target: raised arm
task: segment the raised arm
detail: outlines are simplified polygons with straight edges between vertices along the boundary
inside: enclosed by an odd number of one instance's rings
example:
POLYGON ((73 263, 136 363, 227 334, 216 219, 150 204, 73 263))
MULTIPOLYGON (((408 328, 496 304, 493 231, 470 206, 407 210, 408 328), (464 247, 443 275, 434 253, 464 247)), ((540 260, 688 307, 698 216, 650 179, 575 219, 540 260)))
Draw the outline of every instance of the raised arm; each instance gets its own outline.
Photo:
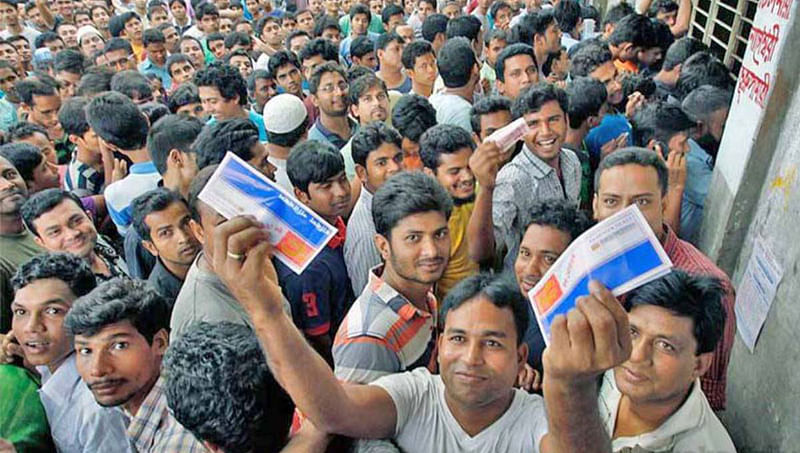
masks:
POLYGON ((275 270, 270 260, 271 247, 268 241, 269 233, 252 217, 236 217, 216 227, 213 238, 214 250, 214 269, 249 315, 267 357, 268 365, 278 381, 302 412, 322 431, 359 438, 389 438, 395 433, 396 413, 393 401, 386 391, 376 386, 342 384, 337 381, 328 365, 308 344, 282 308, 281 293, 275 270))
POLYGON ((470 259, 476 262, 481 263, 492 260, 495 250, 494 228, 492 218, 492 201, 498 171, 507 158, 509 153, 503 153, 494 142, 484 142, 478 147, 469 160, 469 166, 476 178, 479 186, 475 201, 474 208, 467 227, 467 240, 470 259))
POLYGON ((607 289, 594 280, 590 285, 591 295, 579 298, 576 307, 565 316, 556 317, 551 327, 551 343, 543 354, 544 376, 543 390, 547 409, 549 431, 542 442, 541 451, 546 453, 589 452, 611 452, 610 438, 603 425, 598 408, 598 378, 606 370, 623 363, 630 355, 632 347, 627 315, 621 305, 607 289))
POLYGON ((679 0, 679 7, 676 18, 675 24, 670 29, 673 35, 677 38, 681 37, 688 32, 690 25, 693 4, 691 0, 679 0))

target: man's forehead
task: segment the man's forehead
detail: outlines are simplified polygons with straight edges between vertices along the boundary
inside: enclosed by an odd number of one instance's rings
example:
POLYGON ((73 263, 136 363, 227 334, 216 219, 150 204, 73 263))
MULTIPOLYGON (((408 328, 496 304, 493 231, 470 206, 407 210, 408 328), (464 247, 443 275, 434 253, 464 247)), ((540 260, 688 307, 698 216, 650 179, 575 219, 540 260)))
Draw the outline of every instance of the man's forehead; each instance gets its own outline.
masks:
POLYGON ((505 335, 510 338, 516 336, 516 329, 513 312, 511 306, 498 307, 483 295, 477 295, 464 302, 457 307, 449 310, 444 320, 444 331, 458 330, 477 334, 496 333, 505 335))
POLYGON ((603 170, 600 175, 598 187, 598 192, 635 192, 660 193, 660 187, 658 181, 658 175, 654 167, 647 166, 630 163, 632 164, 619 165, 603 170))
POLYGON ((130 320, 126 319, 117 322, 105 325, 91 335, 81 334, 75 335, 75 343, 82 344, 87 344, 93 342, 102 343, 122 337, 133 337, 142 336, 130 320))
POLYGON ((649 334, 655 336, 669 337, 678 340, 694 340, 694 322, 690 317, 679 315, 672 311, 660 306, 650 304, 634 305, 628 315, 630 324, 641 331, 645 331, 649 334))

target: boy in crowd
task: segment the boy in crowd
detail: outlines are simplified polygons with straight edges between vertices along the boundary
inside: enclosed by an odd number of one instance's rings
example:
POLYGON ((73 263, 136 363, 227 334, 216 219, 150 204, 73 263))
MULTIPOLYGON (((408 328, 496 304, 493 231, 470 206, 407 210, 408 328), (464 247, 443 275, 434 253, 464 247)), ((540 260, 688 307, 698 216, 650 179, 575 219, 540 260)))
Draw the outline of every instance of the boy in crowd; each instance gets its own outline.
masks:
POLYGON ((402 58, 402 62, 408 77, 411 81, 411 92, 427 98, 432 95, 438 72, 436 57, 433 46, 428 42, 424 40, 417 40, 406 44, 403 49, 402 58))
POLYGON ((197 87, 192 82, 187 82, 176 89, 169 97, 167 105, 171 113, 186 116, 191 116, 200 119, 206 119, 206 114, 203 108, 197 87))
POLYGON ((431 104, 426 98, 416 94, 408 94, 400 99, 392 111, 392 124, 402 136, 402 147, 404 155, 403 162, 406 170, 421 170, 423 166, 419 154, 419 139, 425 131, 437 124, 436 117, 436 112, 431 104))
POLYGON ((572 80, 567 86, 566 92, 568 97, 568 129, 563 146, 573 151, 580 160, 582 171, 580 200, 583 209, 589 209, 592 197, 592 168, 596 168, 596 162, 593 163, 585 144, 584 139, 591 129, 599 125, 608 111, 607 94, 605 87, 602 83, 594 79, 586 77, 579 77, 572 80))
POLYGON ((341 150, 350 138, 358 129, 358 124, 348 117, 348 94, 349 88, 345 72, 338 64, 328 62, 315 69, 309 84, 312 102, 319 110, 319 116, 309 131, 308 136, 309 140, 315 140, 331 144, 336 150, 341 150))
POLYGON ((496 78, 495 65, 499 54, 504 50, 508 43, 507 33, 501 29, 496 29, 489 33, 484 34, 484 44, 486 51, 486 55, 481 67, 480 77, 485 93, 489 93, 494 89, 496 78))
POLYGON ((371 269, 381 263, 381 257, 374 242, 375 230, 372 214, 372 202, 375 192, 393 175, 403 170, 402 138, 396 131, 382 122, 376 121, 363 126, 352 140, 352 159, 354 160, 356 177, 352 181, 360 185, 359 194, 347 224, 347 236, 344 246, 344 257, 354 294, 361 294, 367 283, 371 269))
POLYGON ((263 115, 264 106, 270 99, 278 94, 278 92, 274 76, 267 71, 262 69, 257 69, 248 77, 247 82, 248 94, 251 105, 251 111, 263 115))
POLYGON ((400 36, 395 33, 386 33, 377 38, 375 45, 375 50, 379 65, 379 69, 375 74, 386 83, 387 89, 396 91, 405 94, 411 91, 412 85, 411 79, 403 73, 402 53, 405 42, 400 36))
POLYGON ((350 51, 351 55, 352 65, 358 65, 366 67, 373 71, 376 71, 378 67, 378 60, 375 54, 375 44, 367 36, 359 36, 353 40, 350 51))
POLYGON ((300 275, 278 260, 273 261, 282 290, 292 309, 292 317, 316 351, 329 362, 333 363, 331 352, 334 336, 347 311, 355 298, 350 283, 344 259, 343 246, 346 235, 346 227, 342 217, 350 209, 350 184, 345 173, 343 158, 339 152, 326 144, 311 140, 296 146, 287 159, 287 171, 296 198, 311 209, 332 226, 336 227, 337 232, 300 275))
POLYGON ((152 28, 145 31, 143 35, 143 43, 147 55, 144 61, 138 65, 138 70, 144 74, 154 74, 158 76, 162 83, 163 88, 170 91, 172 87, 172 80, 167 67, 165 65, 167 58, 166 40, 162 32, 156 29, 152 28))
POLYGON ((259 139, 258 130, 253 123, 246 119, 240 118, 221 121, 204 127, 191 146, 196 154, 198 168, 202 169, 210 165, 220 164, 226 153, 230 152, 243 159, 274 182, 276 167, 268 161, 269 154, 264 145, 259 139))
POLYGON ((480 68, 470 42, 465 37, 451 38, 446 42, 437 58, 437 66, 446 88, 443 92, 433 94, 430 98, 430 102, 436 111, 436 119, 438 124, 450 124, 462 127, 467 133, 471 130, 469 113, 471 108, 476 85, 479 81, 480 68))
MULTIPOLYGON (((367 74, 356 79, 351 83, 348 95, 351 115, 359 121, 359 126, 363 127, 374 121, 386 122, 389 114, 389 94, 384 81, 371 74, 367 74)), ((356 175, 354 160, 352 156, 352 144, 353 138, 340 150, 344 158, 346 174, 351 181, 356 175)), ((360 183, 354 181, 353 200, 357 199, 360 191, 360 183)))
POLYGON ((489 96, 481 99, 474 105, 471 111, 471 115, 472 137, 474 142, 479 145, 483 143, 485 139, 497 130, 511 123, 512 119, 511 112, 511 102, 508 98, 501 96, 489 96))
POLYGON ((102 194, 105 182, 105 176, 103 172, 103 166, 102 155, 97 134, 90 128, 86 119, 85 108, 89 103, 89 99, 82 97, 73 97, 64 102, 59 112, 59 121, 70 142, 74 144, 76 148, 64 177, 64 186, 68 191, 85 190, 90 194, 97 195, 102 194))
POLYGON ((175 88, 183 84, 191 81, 195 73, 195 68, 188 56, 180 53, 176 53, 169 56, 165 62, 165 66, 175 88))
POLYGON ((525 89, 530 86, 538 83, 540 79, 537 63, 533 48, 527 44, 519 43, 515 43, 504 48, 497 57, 495 65, 496 81, 497 93, 512 100, 516 100, 525 89))
POLYGON ((636 14, 631 14, 621 19, 616 25, 613 31, 608 38, 608 47, 612 54, 614 64, 620 72, 625 72, 638 73, 638 54, 654 41, 654 31, 650 19, 642 15, 636 14))
POLYGON ((0 146, 0 155, 7 159, 18 171, 25 182, 29 194, 34 194, 43 190, 60 187, 58 173, 55 167, 50 163, 46 159, 38 148, 27 143, 11 143, 0 146))

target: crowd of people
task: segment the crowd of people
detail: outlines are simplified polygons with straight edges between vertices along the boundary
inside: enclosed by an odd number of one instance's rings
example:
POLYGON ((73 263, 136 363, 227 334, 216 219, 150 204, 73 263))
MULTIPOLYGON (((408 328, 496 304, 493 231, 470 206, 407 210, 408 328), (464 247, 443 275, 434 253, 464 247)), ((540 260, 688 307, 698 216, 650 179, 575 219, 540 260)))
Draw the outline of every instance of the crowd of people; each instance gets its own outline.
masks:
POLYGON ((731 73, 702 42, 688 35, 691 0, 644 0, 609 4, 604 15, 584 0, 32 0, 0 0, 0 452, 254 452, 391 451, 420 452, 736 451, 716 412, 726 409, 726 372, 735 333, 734 290, 729 277, 697 248, 705 203, 731 100, 731 73), (527 296, 569 245, 588 228, 633 204, 639 209, 674 266, 668 274, 617 298, 597 281, 568 314, 555 318, 546 343, 527 296), (301 274, 273 256, 269 230, 250 216, 226 218, 199 196, 228 152, 238 156, 337 230, 301 274), (525 131, 517 143, 501 147, 492 134, 522 117, 525 131))

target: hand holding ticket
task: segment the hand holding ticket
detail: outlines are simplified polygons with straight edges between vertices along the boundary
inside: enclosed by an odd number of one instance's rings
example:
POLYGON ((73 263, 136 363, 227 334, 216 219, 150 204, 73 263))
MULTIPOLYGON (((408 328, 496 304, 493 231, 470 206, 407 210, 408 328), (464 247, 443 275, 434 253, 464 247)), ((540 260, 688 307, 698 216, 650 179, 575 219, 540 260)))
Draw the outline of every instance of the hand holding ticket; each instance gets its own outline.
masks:
POLYGON ((265 176, 240 158, 229 152, 199 195, 199 199, 213 208, 223 216, 229 219, 239 215, 252 215, 271 233, 269 241, 274 248, 274 256, 299 275, 335 234, 336 229, 265 176))
POLYGON ((632 205, 591 228, 572 242, 534 287, 527 293, 542 334, 546 344, 550 345, 550 326, 557 315, 566 313, 575 306, 577 298, 589 294, 589 281, 597 280, 610 290, 614 296, 618 296, 666 274, 672 267, 671 261, 637 207, 632 205))
POLYGON ((523 116, 502 128, 495 131, 490 136, 485 139, 488 141, 494 141, 501 150, 505 151, 509 150, 530 130, 523 116))

